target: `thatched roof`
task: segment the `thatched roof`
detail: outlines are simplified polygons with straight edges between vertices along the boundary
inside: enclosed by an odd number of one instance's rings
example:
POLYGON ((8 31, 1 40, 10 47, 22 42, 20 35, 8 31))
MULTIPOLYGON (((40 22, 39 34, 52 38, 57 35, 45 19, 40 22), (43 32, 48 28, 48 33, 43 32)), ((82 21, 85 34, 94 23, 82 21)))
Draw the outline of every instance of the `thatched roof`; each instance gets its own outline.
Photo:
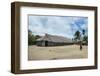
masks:
POLYGON ((46 35, 41 37, 42 38, 37 39, 37 41, 45 41, 56 42, 60 42, 63 43, 61 42, 66 43, 72 43, 72 40, 68 38, 60 36, 52 35, 48 34, 44 34, 46 35))

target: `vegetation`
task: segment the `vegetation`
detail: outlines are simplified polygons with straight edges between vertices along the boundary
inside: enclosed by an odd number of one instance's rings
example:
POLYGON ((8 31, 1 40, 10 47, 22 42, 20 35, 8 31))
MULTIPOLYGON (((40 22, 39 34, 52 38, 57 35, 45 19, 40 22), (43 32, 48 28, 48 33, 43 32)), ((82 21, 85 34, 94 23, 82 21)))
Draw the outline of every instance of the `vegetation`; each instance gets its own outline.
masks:
POLYGON ((36 43, 36 39, 40 38, 40 36, 38 35, 35 36, 35 34, 34 36, 30 30, 28 30, 28 45, 35 45, 36 43))
POLYGON ((83 42, 87 44, 88 42, 88 36, 85 35, 83 38, 83 42))
POLYGON ((76 31, 74 35, 74 39, 75 41, 79 41, 81 37, 81 35, 80 31, 76 31))
POLYGON ((74 35, 74 40, 75 40, 75 42, 80 42, 81 40, 82 44, 84 44, 87 45, 88 42, 88 36, 86 35, 86 31, 84 29, 80 32, 79 30, 76 31, 74 35), (81 33, 82 32, 82 33, 81 33))
POLYGON ((88 36, 86 35, 86 31, 84 29, 80 32, 79 30, 76 31, 74 35, 74 39, 76 43, 78 43, 80 45, 80 50, 82 50, 82 45, 87 45, 88 44, 88 36), (82 32, 82 33, 81 32, 82 32))

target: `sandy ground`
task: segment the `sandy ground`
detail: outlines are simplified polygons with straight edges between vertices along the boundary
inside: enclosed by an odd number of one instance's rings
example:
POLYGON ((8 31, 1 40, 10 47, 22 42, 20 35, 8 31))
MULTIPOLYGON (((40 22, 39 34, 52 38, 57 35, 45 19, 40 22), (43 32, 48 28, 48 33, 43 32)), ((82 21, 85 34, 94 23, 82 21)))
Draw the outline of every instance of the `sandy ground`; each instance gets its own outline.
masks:
POLYGON ((29 46, 28 51, 28 59, 31 60, 47 60, 62 59, 76 59, 83 58, 87 58, 88 56, 87 46, 83 46, 82 52, 81 50, 80 52, 79 45, 72 45, 60 46, 46 47, 41 47, 33 45, 31 46, 29 46))

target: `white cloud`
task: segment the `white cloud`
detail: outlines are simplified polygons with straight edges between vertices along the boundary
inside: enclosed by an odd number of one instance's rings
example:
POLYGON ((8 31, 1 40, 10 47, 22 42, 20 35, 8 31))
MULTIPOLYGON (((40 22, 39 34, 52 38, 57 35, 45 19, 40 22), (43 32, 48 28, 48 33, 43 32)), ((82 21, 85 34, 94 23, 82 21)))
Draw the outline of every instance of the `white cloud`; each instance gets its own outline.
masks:
POLYGON ((87 29, 87 22, 84 21, 88 19, 87 18, 81 17, 68 17, 54 16, 35 16, 31 15, 33 16, 29 16, 29 30, 31 30, 34 34, 43 35, 46 33, 55 35, 59 35, 71 38, 73 37, 73 32, 77 31, 75 30, 80 30, 80 28, 84 28, 87 29), (78 25, 78 23, 81 24, 82 25, 78 25), (75 23, 76 21, 77 23, 75 23))

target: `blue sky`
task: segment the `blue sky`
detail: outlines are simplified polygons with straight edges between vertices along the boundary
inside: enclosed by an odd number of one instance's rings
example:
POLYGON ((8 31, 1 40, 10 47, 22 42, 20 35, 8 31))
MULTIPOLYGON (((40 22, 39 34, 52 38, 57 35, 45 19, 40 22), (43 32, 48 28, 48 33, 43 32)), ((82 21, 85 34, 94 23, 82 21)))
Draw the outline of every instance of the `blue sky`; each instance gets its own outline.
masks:
POLYGON ((81 33, 82 29, 85 29, 87 33, 88 27, 88 18, 86 17, 82 17, 68 16, 45 16, 33 15, 29 15, 28 18, 28 22, 29 30, 31 30, 33 34, 37 35, 41 35, 41 36, 45 34, 46 33, 53 35, 57 35, 66 37, 71 38, 73 38, 73 33, 74 35, 75 31, 79 30, 81 33))

